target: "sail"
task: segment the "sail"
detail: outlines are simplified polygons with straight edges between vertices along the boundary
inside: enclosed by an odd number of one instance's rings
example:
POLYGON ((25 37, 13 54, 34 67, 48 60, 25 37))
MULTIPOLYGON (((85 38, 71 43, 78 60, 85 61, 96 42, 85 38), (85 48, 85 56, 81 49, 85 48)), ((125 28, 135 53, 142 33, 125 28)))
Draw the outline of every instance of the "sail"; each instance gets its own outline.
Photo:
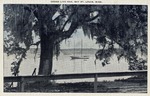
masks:
MULTIPOLYGON (((70 56, 72 60, 73 59, 89 59, 89 56, 82 56, 82 52, 83 48, 82 49, 83 43, 82 38, 81 41, 81 52, 80 50, 81 54, 80 52, 81 56, 75 56, 75 46, 74 47, 74 56, 70 56)), ((75 41, 74 44, 75 45, 75 41)))

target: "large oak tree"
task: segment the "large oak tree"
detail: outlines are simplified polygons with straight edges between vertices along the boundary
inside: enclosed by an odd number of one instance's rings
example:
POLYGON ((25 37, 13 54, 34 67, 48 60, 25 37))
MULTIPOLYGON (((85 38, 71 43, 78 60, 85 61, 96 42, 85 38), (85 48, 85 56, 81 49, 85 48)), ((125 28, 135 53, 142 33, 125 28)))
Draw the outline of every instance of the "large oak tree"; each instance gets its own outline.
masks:
POLYGON ((78 28, 82 28, 85 34, 86 35, 92 38, 96 38, 97 41, 103 48, 99 50, 96 54, 96 59, 104 60, 103 64, 107 64, 109 62, 109 58, 113 54, 117 54, 118 60, 122 57, 127 58, 128 62, 133 67, 129 68, 133 70, 140 69, 144 69, 144 65, 147 60, 139 60, 138 57, 137 51, 140 50, 140 52, 147 55, 147 6, 131 5, 121 6, 123 5, 63 5, 12 5, 6 4, 8 5, 4 5, 4 50, 8 55, 15 54, 18 61, 11 64, 17 63, 17 67, 15 70, 14 74, 17 74, 22 60, 26 57, 26 53, 32 45, 40 46, 41 51, 40 58, 39 75, 50 75, 52 70, 53 60, 53 56, 54 54, 58 55, 60 47, 59 43, 63 40, 71 37, 72 33, 78 28), (40 37, 40 41, 35 42, 34 44, 32 34, 34 33, 40 37), (137 67, 137 63, 139 64, 142 62, 143 65, 142 68, 137 67), (114 48, 115 44, 120 46, 118 49, 114 48), (25 45, 25 47, 20 47, 21 43, 25 45))

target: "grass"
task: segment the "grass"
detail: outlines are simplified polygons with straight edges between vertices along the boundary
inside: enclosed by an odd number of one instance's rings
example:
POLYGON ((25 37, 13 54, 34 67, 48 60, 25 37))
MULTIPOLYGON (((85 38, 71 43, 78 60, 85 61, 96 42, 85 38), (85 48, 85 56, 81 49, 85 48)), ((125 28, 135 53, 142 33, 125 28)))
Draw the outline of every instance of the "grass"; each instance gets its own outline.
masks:
MULTIPOLYGON (((25 92, 43 92, 58 93, 63 92, 80 93, 91 93, 93 92, 94 84, 93 82, 85 82, 69 83, 63 83, 47 82, 36 82, 32 83, 26 83, 25 90, 25 92)), ((102 82, 98 82, 97 92, 100 93, 146 93, 147 91, 147 82, 133 82, 117 81, 104 81, 102 82)), ((13 89, 13 91, 10 90, 12 89, 6 89, 5 92, 13 92, 17 92, 17 90, 13 89)))

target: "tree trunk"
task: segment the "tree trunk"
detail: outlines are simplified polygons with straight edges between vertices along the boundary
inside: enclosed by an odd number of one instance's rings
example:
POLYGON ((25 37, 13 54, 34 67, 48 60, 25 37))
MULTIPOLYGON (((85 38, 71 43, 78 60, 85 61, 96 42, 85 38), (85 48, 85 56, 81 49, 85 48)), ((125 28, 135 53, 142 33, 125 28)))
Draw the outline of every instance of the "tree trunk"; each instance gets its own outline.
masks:
POLYGON ((48 76, 46 75, 51 75, 52 70, 53 58, 53 47, 54 45, 52 36, 46 35, 46 34, 41 32, 41 49, 40 62, 39 71, 38 75, 43 75, 48 76))

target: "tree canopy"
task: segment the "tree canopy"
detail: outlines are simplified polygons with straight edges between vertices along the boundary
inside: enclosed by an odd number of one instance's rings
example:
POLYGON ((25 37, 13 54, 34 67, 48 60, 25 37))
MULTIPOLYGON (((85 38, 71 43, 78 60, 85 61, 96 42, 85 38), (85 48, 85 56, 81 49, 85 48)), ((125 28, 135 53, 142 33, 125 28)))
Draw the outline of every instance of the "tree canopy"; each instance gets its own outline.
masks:
MULTIPOLYGON (((44 73, 44 68, 46 68, 47 64, 52 63, 52 60, 46 61, 55 54, 58 56, 59 55, 60 43, 62 41, 65 39, 70 38, 76 29, 82 28, 84 32, 85 36, 87 36, 92 39, 96 38, 98 44, 103 47, 96 53, 96 59, 103 60, 103 64, 107 64, 109 62, 109 58, 114 54, 117 54, 119 61, 121 57, 125 57, 129 63, 130 67, 128 68, 131 70, 139 70, 146 69, 145 66, 147 59, 142 59, 137 56, 139 52, 147 57, 147 5, 29 5, 23 5, 5 4, 4 7, 4 50, 8 55, 15 54, 17 60, 11 64, 17 64, 16 72, 18 72, 21 61, 26 57, 26 53, 32 45, 41 46, 41 58, 40 62, 41 74, 50 74, 52 72, 44 73), (34 42, 33 39, 33 34, 40 36, 40 41, 34 42), (117 44, 120 48, 114 48, 117 44), (48 52, 53 49, 53 52, 48 52), (24 44, 24 47, 20 46, 24 44)), ((48 67, 51 68, 46 70, 51 70, 52 65, 48 67)))
POLYGON ((134 6, 130 5, 132 6, 103 6, 101 13, 97 22, 95 23, 91 23, 86 25, 91 27, 87 30, 91 30, 92 34, 97 37, 97 42, 104 48, 102 49, 107 49, 104 51, 99 50, 96 56, 96 57, 101 60, 104 58, 105 59, 103 63, 107 64, 109 60, 109 59, 113 54, 113 53, 117 54, 118 58, 119 61, 121 59, 119 58, 125 57, 127 60, 130 66, 129 69, 132 70, 139 70, 146 69, 145 65, 142 65, 146 63, 146 58, 144 59, 139 57, 139 54, 147 56, 147 7, 145 6, 134 6), (119 45, 119 47, 116 51, 115 44, 119 45))

